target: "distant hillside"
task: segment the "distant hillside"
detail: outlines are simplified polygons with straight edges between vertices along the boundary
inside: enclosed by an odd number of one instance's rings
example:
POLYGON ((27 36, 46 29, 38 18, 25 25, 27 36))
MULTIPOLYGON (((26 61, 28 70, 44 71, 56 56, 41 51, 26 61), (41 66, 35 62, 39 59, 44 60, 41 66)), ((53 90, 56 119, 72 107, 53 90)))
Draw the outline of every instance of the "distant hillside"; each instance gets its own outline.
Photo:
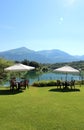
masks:
POLYGON ((22 47, 20 48, 14 49, 2 52, 0 52, 0 57, 10 60, 19 61, 21 61, 25 59, 31 61, 35 61, 41 63, 52 63, 69 62, 73 61, 84 60, 84 56, 73 56, 63 51, 55 49, 53 50, 49 50, 35 51, 28 49, 24 47, 22 47))
POLYGON ((56 49, 52 49, 54 50, 48 50, 38 51, 39 54, 46 56, 47 59, 49 56, 50 60, 51 58, 53 63, 58 62, 68 62, 77 60, 75 57, 63 51, 56 49))
POLYGON ((2 52, 0 52, 0 57, 2 57, 9 60, 20 61, 24 60, 25 59, 29 60, 30 61, 34 61, 42 63, 47 63, 45 62, 50 60, 47 58, 47 59, 42 55, 41 55, 36 52, 32 50, 30 50, 24 47, 22 47, 20 48, 14 49, 2 52))

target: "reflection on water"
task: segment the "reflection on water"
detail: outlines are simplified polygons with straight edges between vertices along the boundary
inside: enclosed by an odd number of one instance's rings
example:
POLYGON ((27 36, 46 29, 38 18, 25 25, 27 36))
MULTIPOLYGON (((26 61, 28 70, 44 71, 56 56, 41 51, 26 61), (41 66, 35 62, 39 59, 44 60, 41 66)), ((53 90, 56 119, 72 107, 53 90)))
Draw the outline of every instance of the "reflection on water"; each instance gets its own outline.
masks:
MULTIPOLYGON (((56 79, 61 80, 66 80, 66 75, 65 74, 55 73, 51 72, 43 73, 29 72, 25 75, 24 74, 24 78, 29 79, 29 83, 30 85, 35 82, 37 81, 46 80, 58 80, 56 79)), ((67 76, 67 80, 71 80, 72 79, 76 80, 80 80, 80 79, 79 75, 69 74, 67 76)), ((9 82, 7 81, 4 86, 9 86, 9 82)), ((18 79, 18 78, 17 77, 17 79, 18 79)), ((4 84, 4 83, 3 82, 3 84, 4 84)))
MULTIPOLYGON (((46 73, 38 74, 27 75, 26 79, 27 78, 28 78, 30 82, 30 86, 33 82, 37 81, 46 80, 58 80, 56 79, 62 80, 66 80, 66 75, 64 74, 62 74, 50 72, 46 73)), ((71 79, 75 80, 79 80, 79 78, 80 80, 79 75, 69 74, 67 76, 67 80, 71 80, 71 79)))

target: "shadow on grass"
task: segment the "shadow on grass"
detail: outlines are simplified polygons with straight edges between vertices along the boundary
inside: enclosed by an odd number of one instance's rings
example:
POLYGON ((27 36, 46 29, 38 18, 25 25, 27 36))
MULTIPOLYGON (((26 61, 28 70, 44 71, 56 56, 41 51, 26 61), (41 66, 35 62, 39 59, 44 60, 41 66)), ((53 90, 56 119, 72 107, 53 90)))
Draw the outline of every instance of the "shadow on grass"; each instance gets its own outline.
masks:
POLYGON ((21 90, 7 90, 3 89, 5 90, 0 90, 0 95, 11 95, 18 94, 24 92, 21 90))
POLYGON ((75 89, 64 88, 62 89, 58 88, 54 88, 49 90, 51 92, 80 92, 80 89, 75 88, 75 89))

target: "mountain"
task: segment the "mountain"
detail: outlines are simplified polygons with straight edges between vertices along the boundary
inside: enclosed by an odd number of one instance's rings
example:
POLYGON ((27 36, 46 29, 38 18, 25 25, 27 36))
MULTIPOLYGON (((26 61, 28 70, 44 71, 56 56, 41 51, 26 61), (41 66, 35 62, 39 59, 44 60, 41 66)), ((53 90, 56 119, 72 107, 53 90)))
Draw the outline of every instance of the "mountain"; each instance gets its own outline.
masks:
POLYGON ((38 51, 39 54, 43 55, 47 58, 50 57, 48 58, 52 59, 52 61, 53 63, 58 62, 68 62, 77 60, 75 57, 63 51, 56 49, 52 49, 54 50, 48 50, 38 51))
POLYGON ((47 63, 45 62, 50 60, 49 59, 44 57, 44 56, 37 53, 36 51, 30 50, 24 47, 22 47, 20 48, 14 49, 2 52, 0 52, 0 57, 10 60, 18 61, 22 61, 22 60, 26 59, 30 61, 34 61, 42 63, 47 63))
POLYGON ((21 61, 25 59, 31 61, 35 61, 41 63, 52 63, 65 62, 69 62, 73 61, 84 60, 84 56, 73 56, 63 51, 57 49, 49 50, 36 51, 28 49, 25 47, 20 47, 22 48, 18 48, 2 52, 0 52, 0 57, 3 58, 10 60, 19 61, 21 61))

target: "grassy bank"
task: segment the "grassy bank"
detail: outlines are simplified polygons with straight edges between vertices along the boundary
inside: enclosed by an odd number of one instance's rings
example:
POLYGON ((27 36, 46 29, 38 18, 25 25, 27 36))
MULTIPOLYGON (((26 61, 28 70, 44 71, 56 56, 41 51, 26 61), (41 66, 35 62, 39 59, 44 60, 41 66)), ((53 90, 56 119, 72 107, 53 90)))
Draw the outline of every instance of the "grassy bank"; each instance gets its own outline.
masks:
POLYGON ((22 92, 20 92, 10 93, 6 88, 4 89, 0 88, 0 128, 3 130, 83 130, 84 128, 84 86, 80 87, 81 86, 77 86, 77 91, 69 91, 65 92, 61 91, 55 89, 55 87, 45 87, 41 88, 35 87, 31 87, 22 92))

